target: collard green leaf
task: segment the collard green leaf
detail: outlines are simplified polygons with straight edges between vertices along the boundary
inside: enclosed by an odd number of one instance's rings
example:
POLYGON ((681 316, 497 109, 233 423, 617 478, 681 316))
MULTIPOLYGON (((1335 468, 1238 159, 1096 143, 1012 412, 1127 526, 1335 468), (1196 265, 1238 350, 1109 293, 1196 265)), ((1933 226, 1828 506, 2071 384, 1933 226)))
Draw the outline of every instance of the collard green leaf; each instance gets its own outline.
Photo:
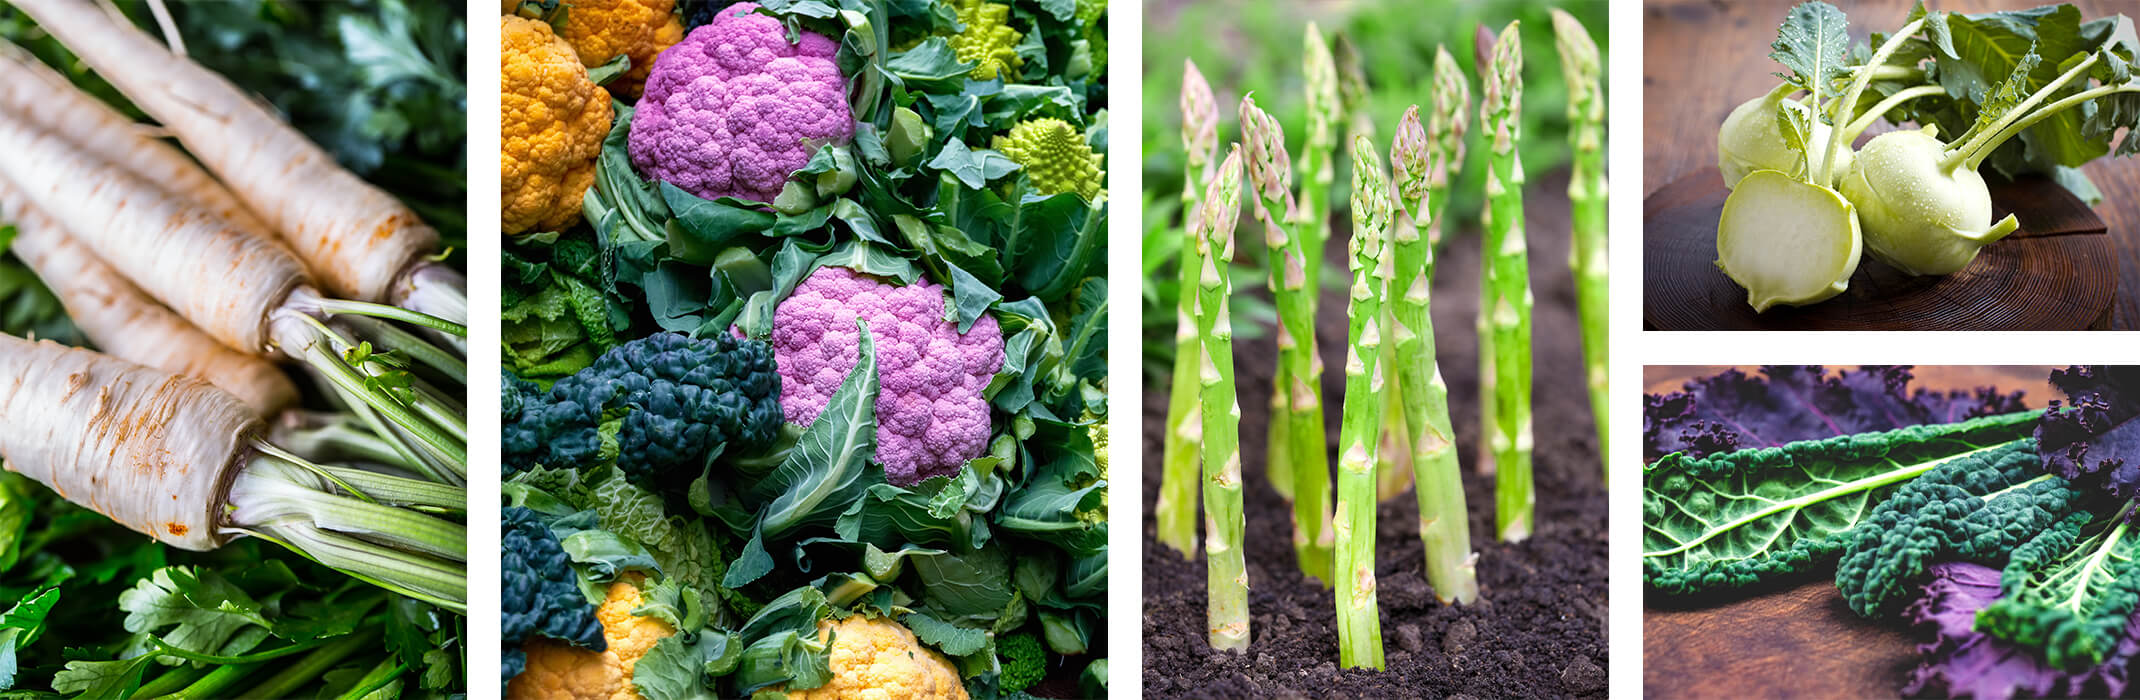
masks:
POLYGON ((1651 587, 1670 593, 1739 588, 1804 571, 1839 552, 1865 515, 1907 481, 1970 454, 1989 451, 2026 437, 2040 413, 2026 412, 1975 419, 1961 423, 1916 426, 1883 433, 1865 433, 1697 458, 1669 455, 1644 471, 1644 579, 1651 587))

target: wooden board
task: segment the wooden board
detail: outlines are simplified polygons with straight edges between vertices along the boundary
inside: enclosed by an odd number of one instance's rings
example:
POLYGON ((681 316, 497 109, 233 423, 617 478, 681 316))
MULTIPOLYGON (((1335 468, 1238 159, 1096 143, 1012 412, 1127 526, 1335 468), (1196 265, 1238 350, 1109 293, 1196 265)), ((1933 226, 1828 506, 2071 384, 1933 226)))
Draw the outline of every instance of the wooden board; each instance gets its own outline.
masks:
POLYGON ((1779 306, 1758 315, 1746 302, 1745 291, 1715 267, 1717 223, 1728 193, 1716 168, 1704 168, 1664 186, 1644 200, 1644 325, 1651 330, 2070 330, 2107 327, 2118 280, 2115 245, 2104 224, 2089 207, 2054 182, 2040 177, 1993 185, 1994 221, 2012 212, 2021 220, 2021 230, 1983 249, 1967 269, 1942 277, 1913 277, 1892 269, 1866 254, 1843 295, 1806 307, 1779 306))
POLYGON ((1675 609, 1653 607, 1645 609, 1643 637, 1644 696, 1656 698, 1692 699, 1785 698, 1852 698, 1896 696, 1916 662, 1915 639, 1903 625, 1876 623, 1854 615, 1830 581, 1817 578, 1794 588, 1708 607, 1675 609))

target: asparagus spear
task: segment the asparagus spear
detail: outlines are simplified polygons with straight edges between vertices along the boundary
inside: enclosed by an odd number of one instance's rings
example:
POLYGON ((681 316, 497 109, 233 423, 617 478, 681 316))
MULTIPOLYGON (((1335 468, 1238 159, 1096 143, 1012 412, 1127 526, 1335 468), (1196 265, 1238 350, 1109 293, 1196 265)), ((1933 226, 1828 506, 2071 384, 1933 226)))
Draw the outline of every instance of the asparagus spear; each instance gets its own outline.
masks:
POLYGON ((1375 465, 1385 386, 1382 346, 1384 333, 1382 309, 1393 268, 1387 240, 1393 214, 1386 177, 1372 144, 1357 139, 1352 150, 1352 229, 1350 268, 1353 280, 1349 293, 1349 342, 1340 436, 1337 513, 1335 517, 1336 553, 1338 559, 1336 600, 1341 668, 1384 668, 1376 593, 1375 568, 1376 520, 1375 465))
POLYGON ((1213 92, 1192 61, 1185 60, 1180 105, 1183 117, 1182 138, 1187 163, 1182 198, 1185 237, 1180 254, 1176 347, 1169 407, 1163 443, 1162 481, 1155 505, 1156 539, 1180 552, 1185 558, 1193 557, 1196 546, 1197 485, 1198 479, 1197 453, 1202 427, 1197 376, 1200 344, 1192 312, 1200 267, 1194 228, 1206 172, 1217 146, 1217 110, 1213 92))
POLYGON ((1271 416, 1273 446, 1268 458, 1269 465, 1288 464, 1287 472, 1294 480, 1294 545, 1302 570, 1328 586, 1332 577, 1329 468, 1323 430, 1324 411, 1320 388, 1323 369, 1315 337, 1314 288, 1306 283, 1308 224, 1292 215, 1296 204, 1291 195, 1290 161, 1285 150, 1283 128, 1248 96, 1241 101, 1240 112, 1248 177, 1255 190, 1252 212, 1265 229, 1265 239, 1270 250, 1269 281, 1278 312, 1279 375, 1287 378, 1274 392, 1288 397, 1271 416))
POLYGON ((1553 8, 1552 14, 1561 61, 1569 91, 1568 114, 1571 127, 1569 132, 1574 155, 1570 183, 1572 252, 1570 260, 1576 282, 1586 376, 1598 437, 1601 469, 1608 461, 1607 360, 1608 311, 1606 218, 1607 184, 1604 168, 1603 127, 1605 104, 1602 93, 1598 49, 1584 26, 1568 12, 1553 8))
POLYGON ((1531 470, 1532 432, 1530 409, 1531 371, 1531 305, 1521 189, 1525 180, 1516 145, 1520 123, 1522 55, 1518 22, 1509 22, 1497 39, 1487 36, 1482 25, 1479 51, 1491 57, 1478 65, 1482 75, 1481 124, 1486 128, 1492 151, 1488 159, 1486 237, 1482 253, 1486 278, 1494 293, 1491 303, 1482 303, 1482 314, 1492 336, 1494 420, 1490 432, 1496 463, 1496 519, 1498 534, 1503 541, 1520 541, 1531 534, 1534 499, 1531 470))
MULTIPOLYGON (((1334 178, 1331 160, 1336 147, 1334 127, 1340 108, 1336 84, 1337 78, 1331 55, 1316 24, 1310 21, 1304 31, 1303 71, 1306 85, 1307 131, 1298 166, 1303 178, 1297 208, 1288 213, 1287 223, 1306 226, 1300 235, 1306 252, 1305 279, 1310 311, 1317 305, 1323 246, 1328 237, 1328 191, 1334 178)), ((1294 485, 1299 481, 1289 460, 1274 459, 1267 462, 1267 474, 1275 489, 1288 500, 1296 498, 1294 485)), ((1285 415, 1294 410, 1289 404, 1293 396, 1285 389, 1294 382, 1283 362, 1274 376, 1270 416, 1285 415)), ((1276 455, 1290 454, 1294 449, 1289 445, 1290 431, 1275 419, 1268 425, 1268 454, 1276 455)))
MULTIPOLYGON (((1390 298, 1397 392, 1406 397, 1401 408, 1413 429, 1410 438, 1426 573, 1440 601, 1470 604, 1478 597, 1464 495, 1447 402, 1447 388, 1439 371, 1430 308, 1431 281, 1435 262, 1431 244, 1416 226, 1395 229, 1390 298)), ((1406 111, 1397 127, 1391 151, 1394 184, 1401 210, 1421 226, 1429 226, 1439 213, 1430 208, 1430 182, 1443 166, 1414 106, 1406 111)))
POLYGON ((1434 69, 1435 84, 1432 110, 1426 117, 1426 126, 1431 148, 1430 155, 1435 159, 1428 175, 1428 211, 1436 213, 1427 224, 1427 239, 1437 253, 1443 248, 1442 229, 1445 217, 1439 213, 1445 211, 1449 201, 1451 184, 1462 169, 1465 158, 1465 145, 1471 96, 1467 77, 1447 49, 1438 45, 1434 69))
MULTIPOLYGON (((1496 300, 1496 292, 1490 271, 1492 257, 1486 241, 1482 240, 1481 249, 1480 301, 1477 308, 1476 331, 1479 366, 1480 442, 1477 448, 1476 472, 1483 475, 1495 475, 1497 446, 1501 439, 1500 425, 1496 416, 1497 399, 1493 329, 1489 320, 1496 300)), ((1484 72, 1491 60, 1492 33, 1482 24, 1477 31, 1475 43, 1476 66, 1484 72)), ((1437 89, 1446 84, 1437 62, 1437 89)), ((1468 81, 1464 82, 1468 107, 1468 81)))
MULTIPOLYGON (((1381 430, 1377 476, 1377 498, 1385 500, 1398 496, 1413 483, 1410 438, 1413 432, 1406 424, 1404 387, 1393 382, 1384 393, 1384 424, 1381 430)), ((1368 90, 1359 52, 1347 33, 1341 31, 1335 34, 1332 50, 1336 73, 1339 104, 1346 126, 1344 143, 1351 144, 1361 139, 1369 143, 1378 142, 1376 126, 1368 100, 1368 90)), ((1414 225, 1399 209, 1392 224, 1393 238, 1414 225)), ((1394 362, 1395 343, 1385 343, 1383 363, 1394 362)), ((1390 308, 1385 305, 1383 322, 1386 328, 1393 322, 1390 308)))
POLYGON ((1205 426, 1200 450, 1205 481, 1206 538, 1209 641, 1215 650, 1244 651, 1249 642, 1250 622, 1247 606, 1247 582, 1242 537, 1244 531, 1238 429, 1240 414, 1234 386, 1231 325, 1228 301, 1231 291, 1228 269, 1234 254, 1234 232, 1241 196, 1241 156, 1237 144, 1210 181, 1199 217, 1197 250, 1201 269, 1193 311, 1200 338, 1200 403, 1205 426))

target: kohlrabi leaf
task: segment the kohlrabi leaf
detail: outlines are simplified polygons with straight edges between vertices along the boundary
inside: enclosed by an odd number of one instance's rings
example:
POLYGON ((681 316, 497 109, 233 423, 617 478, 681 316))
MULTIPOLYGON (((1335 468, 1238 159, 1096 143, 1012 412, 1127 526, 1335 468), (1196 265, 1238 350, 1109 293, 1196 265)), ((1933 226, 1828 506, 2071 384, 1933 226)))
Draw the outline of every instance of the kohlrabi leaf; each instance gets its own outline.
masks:
POLYGON ((2132 507, 2130 503, 2113 515, 2108 509, 2074 514, 2014 551, 2001 577, 2004 597, 1983 609, 1978 618, 1978 630, 2041 653, 2051 667, 2073 671, 2100 664, 2114 650, 2140 598, 2140 567, 2134 564, 2140 553, 2140 531, 2127 516, 2132 507))
MULTIPOLYGON (((1932 117, 1944 135, 1960 135, 1979 119, 1980 106, 2014 70, 2024 55, 2034 52, 2042 59, 2030 69, 2024 97, 2052 82, 2072 60, 2112 42, 2118 24, 2111 17, 2082 24, 2080 10, 2069 4, 1970 15, 1952 14, 1948 23, 1955 54, 1933 56, 1937 81, 1957 103, 1932 117)), ((2108 153, 2110 135, 2088 136, 2082 130, 2085 110, 2075 109, 2048 118, 2000 147, 1986 162, 2009 176, 2030 172, 2045 173, 2058 166, 2077 166, 2108 153)), ((2074 91, 2070 85, 2062 93, 2074 91)))
POLYGON ((2007 76, 1980 102, 1978 116, 1968 133, 1978 133, 1992 128, 2017 106, 2032 94, 2030 73, 2042 62, 2039 54, 2032 50, 2019 57, 2007 76))
POLYGON ((1681 392, 1647 395, 1644 412, 1645 457, 1651 461, 1671 452, 1684 452, 1688 457, 1859 433, 1880 431, 1927 423, 1949 423, 1982 416, 2011 413, 2023 410, 2020 391, 2002 394, 1991 388, 1947 391, 1910 390, 1910 366, 1869 366, 1830 374, 1819 366, 1765 366, 1759 370, 1766 379, 1753 377, 1734 369, 1687 383, 1681 392))
POLYGON ((1777 73, 1779 77, 1808 91, 1813 97, 1807 101, 1817 108, 1829 91, 1829 86, 1845 74, 1849 43, 1847 31, 1847 19, 1841 10, 1824 2, 1806 2, 1792 8, 1780 28, 1770 57, 1787 69, 1788 73, 1777 73))
POLYGON ((1854 611, 1871 618, 1884 618, 1896 614, 1923 580, 1930 565, 1943 560, 2000 561, 2011 551, 2073 512, 2087 494, 2061 478, 2041 473, 2032 440, 2023 439, 1955 460, 1907 483, 1872 511, 1851 534, 1836 567, 1836 587, 1854 611))
POLYGON ((2140 496, 2140 419, 2140 370, 2137 366, 2077 366, 2052 372, 2050 383, 2066 395, 2066 401, 2052 401, 2036 431, 2045 471, 2099 485, 2121 500, 2140 496))
POLYGON ((1808 569, 1839 552, 1868 513, 1907 482, 1947 464, 2025 439, 2038 414, 2025 412, 1976 419, 1956 424, 1921 425, 1887 432, 1850 435, 1697 458, 1671 454, 1644 471, 1644 580, 1654 589, 1676 594, 1747 587, 1808 569))

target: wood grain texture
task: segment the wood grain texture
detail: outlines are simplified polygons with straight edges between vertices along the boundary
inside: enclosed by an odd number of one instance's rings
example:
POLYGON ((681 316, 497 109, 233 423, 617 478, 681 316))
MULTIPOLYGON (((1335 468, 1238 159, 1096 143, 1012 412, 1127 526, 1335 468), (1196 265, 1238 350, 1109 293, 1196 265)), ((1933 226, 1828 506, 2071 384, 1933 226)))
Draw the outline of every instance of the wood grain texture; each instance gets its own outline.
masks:
MULTIPOLYGON (((1779 69, 1767 55, 1778 24, 1794 0, 1648 0, 1644 6, 1644 133, 1643 190, 1645 198, 1700 169, 1715 167, 1715 132, 1729 111, 1743 101, 1760 95, 1775 84, 1771 74, 1779 69)), ((2140 161, 2104 158, 2083 167, 2106 198, 2095 210, 2110 232, 2109 257, 2122 272, 2106 325, 2119 331, 2140 328, 2140 232, 2140 161)), ((1872 0, 1839 3, 1851 18, 1852 39, 1862 41, 1875 29, 1893 29, 1908 13, 1908 0, 1872 0)), ((2032 0, 1954 0, 1940 3, 1941 10, 1979 12, 2032 7, 2043 3, 2032 0)), ((2087 18, 2133 11, 2129 0, 2071 0, 2087 18)), ((1866 138, 1888 129, 1884 124, 1873 128, 1866 138)))
POLYGON ((1716 168, 1699 169, 1656 192, 1644 202, 1644 327, 1657 330, 2076 330, 2107 327, 2118 276, 2111 239, 2100 220, 2081 201, 2045 177, 1993 185, 1994 221, 2012 212, 2023 223, 2023 229, 1982 250, 1975 261, 1959 273, 1935 277, 1908 276, 1865 255, 1844 294, 1820 303, 1801 307, 1780 306, 1758 314, 1747 304, 1745 291, 1711 263, 1717 258, 1716 227, 1727 193, 1716 168))

